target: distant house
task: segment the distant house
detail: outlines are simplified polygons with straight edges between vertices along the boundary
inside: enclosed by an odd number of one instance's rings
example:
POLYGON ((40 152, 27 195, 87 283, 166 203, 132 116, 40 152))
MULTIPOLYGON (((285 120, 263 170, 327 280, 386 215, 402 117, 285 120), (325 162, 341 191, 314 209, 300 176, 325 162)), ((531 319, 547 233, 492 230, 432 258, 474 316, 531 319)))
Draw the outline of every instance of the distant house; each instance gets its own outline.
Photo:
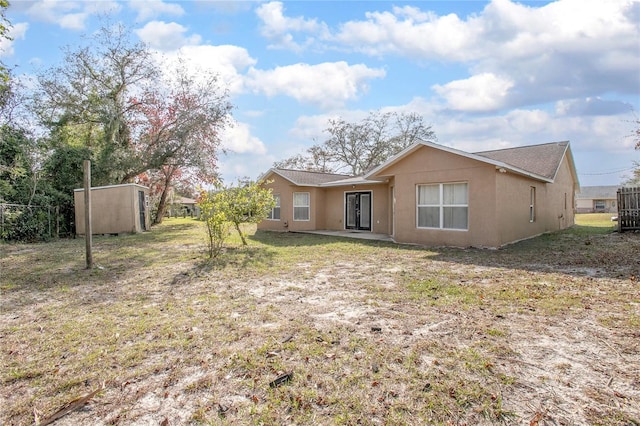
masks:
MULTIPOLYGON (((138 233, 150 229, 149 200, 149 188, 135 184, 123 184, 98 187, 91 187, 91 211, 92 223, 91 228, 93 234, 105 234, 138 233)), ((85 228, 84 189, 75 189, 74 194, 76 229, 77 235, 85 235, 85 228)))
POLYGON ((170 200, 170 205, 168 210, 166 214, 172 217, 184 217, 188 216, 190 217, 199 216, 199 208, 195 199, 179 196, 173 196, 170 200))
POLYGON ((614 185, 615 186, 585 186, 581 187, 579 193, 576 194, 576 209, 577 213, 617 213, 617 191, 619 187, 614 185))
POLYGON ((474 153, 469 153, 429 142, 417 142, 363 176, 351 176, 272 168, 261 177, 265 182, 264 187, 271 188, 277 203, 267 218, 258 225, 258 229, 297 231, 330 230, 387 234, 397 242, 427 245, 495 247, 574 225, 574 195, 579 186, 569 142, 561 142, 474 153))

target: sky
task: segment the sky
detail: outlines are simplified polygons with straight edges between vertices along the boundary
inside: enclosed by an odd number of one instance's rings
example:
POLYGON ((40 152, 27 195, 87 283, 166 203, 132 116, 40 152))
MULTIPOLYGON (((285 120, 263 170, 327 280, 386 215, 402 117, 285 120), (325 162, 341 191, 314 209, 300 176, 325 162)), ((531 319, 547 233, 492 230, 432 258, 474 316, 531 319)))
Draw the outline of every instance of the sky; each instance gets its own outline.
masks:
POLYGON ((640 159, 631 135, 640 116, 640 0, 478 1, 196 1, 133 0, 129 1, 35 1, 11 0, 6 15, 12 25, 12 41, 0 40, 0 59, 25 80, 63 62, 62 48, 78 46, 104 23, 103 14, 131 28, 131 39, 143 42, 167 60, 181 55, 197 68, 215 71, 229 92, 234 124, 221 135, 226 153, 219 156, 219 169, 226 184, 244 177, 256 179, 278 161, 296 155, 327 139, 328 119, 337 118, 356 123, 373 111, 419 113, 434 131, 441 145, 471 152, 569 140, 582 186, 619 185, 640 159))

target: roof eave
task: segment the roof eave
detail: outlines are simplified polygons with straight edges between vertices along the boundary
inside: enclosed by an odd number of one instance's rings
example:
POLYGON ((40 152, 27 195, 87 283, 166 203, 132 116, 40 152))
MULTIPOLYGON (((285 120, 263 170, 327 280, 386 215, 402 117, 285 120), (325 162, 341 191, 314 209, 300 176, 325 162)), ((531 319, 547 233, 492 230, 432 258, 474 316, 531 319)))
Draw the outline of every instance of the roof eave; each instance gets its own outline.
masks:
POLYGON ((326 182, 318 186, 325 187, 337 187, 344 186, 361 185, 380 184, 387 183, 383 180, 375 180, 361 179, 363 180, 351 181, 347 182, 341 181, 326 182))
MULTIPOLYGON (((570 149, 570 143, 571 142, 567 141, 567 145, 563 154, 563 157, 566 156, 569 163, 570 170, 574 181, 574 191, 580 192, 580 185, 576 167, 572 152, 570 149)), ((557 174, 562 163, 561 161, 556 171, 556 175, 557 174)), ((555 174, 554 179, 555 181, 555 174)))

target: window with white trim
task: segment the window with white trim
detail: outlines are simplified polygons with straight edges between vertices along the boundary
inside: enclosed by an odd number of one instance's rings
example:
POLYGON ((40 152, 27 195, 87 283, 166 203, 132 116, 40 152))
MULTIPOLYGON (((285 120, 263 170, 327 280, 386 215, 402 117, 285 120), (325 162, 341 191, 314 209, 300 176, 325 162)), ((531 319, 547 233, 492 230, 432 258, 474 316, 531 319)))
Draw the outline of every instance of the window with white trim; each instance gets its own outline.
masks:
POLYGON ((536 188, 534 187, 530 187, 530 196, 529 215, 529 219, 531 223, 535 222, 535 210, 536 192, 536 188))
POLYGON ((310 220, 310 193, 306 192, 297 192, 293 194, 293 221, 306 221, 310 220))
POLYGON ((268 220, 279 220, 280 218, 280 195, 278 194, 274 194, 273 197, 275 202, 275 206, 271 209, 267 217, 268 220))
POLYGON ((464 183, 433 184, 425 185, 417 185, 417 228, 426 228, 468 230, 468 183, 464 183))

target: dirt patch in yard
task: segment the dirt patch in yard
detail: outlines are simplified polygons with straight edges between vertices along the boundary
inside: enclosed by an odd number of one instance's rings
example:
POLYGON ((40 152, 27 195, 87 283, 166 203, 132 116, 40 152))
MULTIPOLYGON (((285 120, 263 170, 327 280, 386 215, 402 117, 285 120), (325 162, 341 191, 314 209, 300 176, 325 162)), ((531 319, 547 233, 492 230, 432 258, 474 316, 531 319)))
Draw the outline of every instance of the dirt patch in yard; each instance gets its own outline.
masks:
POLYGON ((284 424, 603 425, 640 425, 640 235, 566 231, 497 250, 462 250, 407 247, 386 243, 308 235, 253 233, 250 248, 231 247, 218 261, 205 261, 197 222, 177 221, 140 236, 96 239, 98 269, 84 271, 81 240, 31 246, 0 246, 3 291, 0 324, 2 375, 0 424, 33 424, 35 412, 42 420, 77 397, 88 394, 105 382, 105 389, 81 407, 61 418, 55 424, 284 424))

